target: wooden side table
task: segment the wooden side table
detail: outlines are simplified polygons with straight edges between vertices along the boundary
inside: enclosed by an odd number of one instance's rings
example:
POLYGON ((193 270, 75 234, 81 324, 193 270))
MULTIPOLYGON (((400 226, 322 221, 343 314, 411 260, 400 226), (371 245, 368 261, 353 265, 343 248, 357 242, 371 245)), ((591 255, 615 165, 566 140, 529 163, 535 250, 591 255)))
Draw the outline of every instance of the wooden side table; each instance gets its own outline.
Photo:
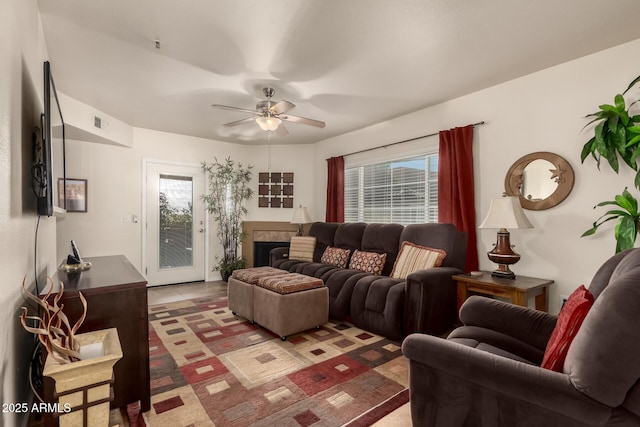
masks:
MULTIPOLYGON (((140 402, 142 413, 151 409, 149 350, 149 341, 148 304, 146 280, 124 255, 120 255, 87 258, 83 259, 92 263, 91 269, 75 275, 69 275, 59 270, 54 277, 54 293, 58 290, 59 282, 63 281, 65 285, 64 294, 61 301, 65 305, 64 312, 74 321, 81 315, 82 309, 78 293, 82 292, 86 299, 88 306, 87 316, 78 333, 110 328, 117 328, 123 354, 123 358, 114 367, 115 382, 113 386, 114 399, 111 403, 111 408, 121 408, 131 403, 140 402)), ((54 381, 50 377, 43 377, 44 401, 53 402, 54 381)), ((58 426, 58 419, 48 412, 44 420, 45 426, 58 426)), ((42 290, 41 297, 45 297, 49 286, 42 290)))
POLYGON ((516 276, 515 279, 509 279, 493 277, 490 272, 482 272, 483 274, 479 276, 474 276, 467 274, 453 276, 453 279, 457 281, 458 297, 458 309, 468 297, 470 292, 484 295, 488 295, 507 298, 514 304, 526 307, 529 297, 535 297, 535 309, 542 311, 547 312, 548 308, 548 287, 555 282, 552 280, 536 278, 524 276, 516 276))

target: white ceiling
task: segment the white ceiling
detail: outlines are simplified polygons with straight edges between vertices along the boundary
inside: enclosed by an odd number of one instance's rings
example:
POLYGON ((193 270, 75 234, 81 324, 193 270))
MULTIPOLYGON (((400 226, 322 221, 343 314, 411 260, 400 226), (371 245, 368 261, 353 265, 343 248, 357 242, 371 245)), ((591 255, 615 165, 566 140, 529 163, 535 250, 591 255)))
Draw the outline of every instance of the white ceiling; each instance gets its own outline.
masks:
POLYGON ((294 123, 288 124, 289 137, 272 136, 271 143, 311 143, 396 117, 640 37, 640 0, 370 0, 38 0, 45 38, 58 90, 134 126, 237 143, 264 143, 267 134, 252 122, 228 128, 222 124, 248 117, 242 113, 213 109, 210 104, 223 104, 251 109, 263 98, 262 87, 270 86, 276 89, 275 100, 285 99, 297 105, 290 113, 327 122, 324 129, 294 123), (154 47, 154 39, 162 42, 160 51, 154 47))

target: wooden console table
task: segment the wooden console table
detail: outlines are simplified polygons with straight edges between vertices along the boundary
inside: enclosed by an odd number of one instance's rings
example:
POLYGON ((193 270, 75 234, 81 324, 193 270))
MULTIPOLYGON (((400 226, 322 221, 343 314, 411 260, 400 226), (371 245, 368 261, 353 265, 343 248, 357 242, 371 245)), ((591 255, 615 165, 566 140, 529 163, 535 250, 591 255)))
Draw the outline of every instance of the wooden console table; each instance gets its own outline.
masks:
POLYGON ((453 276, 453 279, 457 281, 458 293, 458 309, 468 297, 470 292, 480 294, 508 298, 514 304, 522 306, 527 306, 528 298, 535 297, 535 309, 542 311, 547 312, 548 306, 548 287, 555 282, 551 280, 522 276, 517 276, 513 279, 493 277, 490 272, 484 272, 479 276, 475 276, 467 274, 453 276))
MULTIPOLYGON (((142 412, 150 411, 150 381, 148 323, 147 281, 123 255, 86 258, 82 260, 92 263, 91 269, 77 274, 69 274, 59 271, 53 277, 56 291, 61 280, 64 284, 65 290, 63 298, 64 310, 73 324, 82 312, 82 306, 77 293, 81 291, 86 298, 88 307, 86 318, 78 333, 114 327, 117 328, 124 357, 114 366, 114 399, 111 403, 111 408, 118 408, 140 401, 142 412)), ((54 384, 52 378, 44 377, 44 398, 48 401, 53 396, 54 384)), ((57 420, 49 419, 45 418, 45 425, 57 425, 57 420)), ((40 296, 44 298, 50 286, 46 286, 40 296)))

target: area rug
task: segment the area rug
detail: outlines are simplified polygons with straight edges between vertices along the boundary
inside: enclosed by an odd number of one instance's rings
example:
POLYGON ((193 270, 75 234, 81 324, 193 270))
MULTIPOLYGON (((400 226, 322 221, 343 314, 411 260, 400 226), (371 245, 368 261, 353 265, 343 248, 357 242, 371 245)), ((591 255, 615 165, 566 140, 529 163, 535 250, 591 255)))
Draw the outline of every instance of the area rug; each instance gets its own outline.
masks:
POLYGON ((319 328, 291 336, 285 341, 268 331, 233 315, 227 307, 227 296, 213 296, 149 307, 150 335, 151 409, 145 416, 148 425, 156 427, 193 426, 360 426, 369 425, 408 401, 408 362, 402 354, 398 343, 357 328, 346 322, 328 323, 319 328))

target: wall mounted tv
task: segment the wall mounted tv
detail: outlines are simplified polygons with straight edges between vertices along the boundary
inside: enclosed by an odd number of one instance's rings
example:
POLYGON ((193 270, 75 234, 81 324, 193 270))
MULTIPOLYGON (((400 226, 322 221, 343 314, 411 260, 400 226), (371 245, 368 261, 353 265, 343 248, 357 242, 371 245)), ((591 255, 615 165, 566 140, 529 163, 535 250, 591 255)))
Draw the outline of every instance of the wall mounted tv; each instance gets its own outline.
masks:
POLYGON ((42 145, 41 156, 34 167, 34 186, 36 193, 38 215, 50 216, 64 213, 66 208, 66 198, 64 190, 66 186, 65 137, 65 130, 63 117, 55 86, 50 64, 47 60, 43 65, 44 77, 44 112, 42 116, 42 145))

